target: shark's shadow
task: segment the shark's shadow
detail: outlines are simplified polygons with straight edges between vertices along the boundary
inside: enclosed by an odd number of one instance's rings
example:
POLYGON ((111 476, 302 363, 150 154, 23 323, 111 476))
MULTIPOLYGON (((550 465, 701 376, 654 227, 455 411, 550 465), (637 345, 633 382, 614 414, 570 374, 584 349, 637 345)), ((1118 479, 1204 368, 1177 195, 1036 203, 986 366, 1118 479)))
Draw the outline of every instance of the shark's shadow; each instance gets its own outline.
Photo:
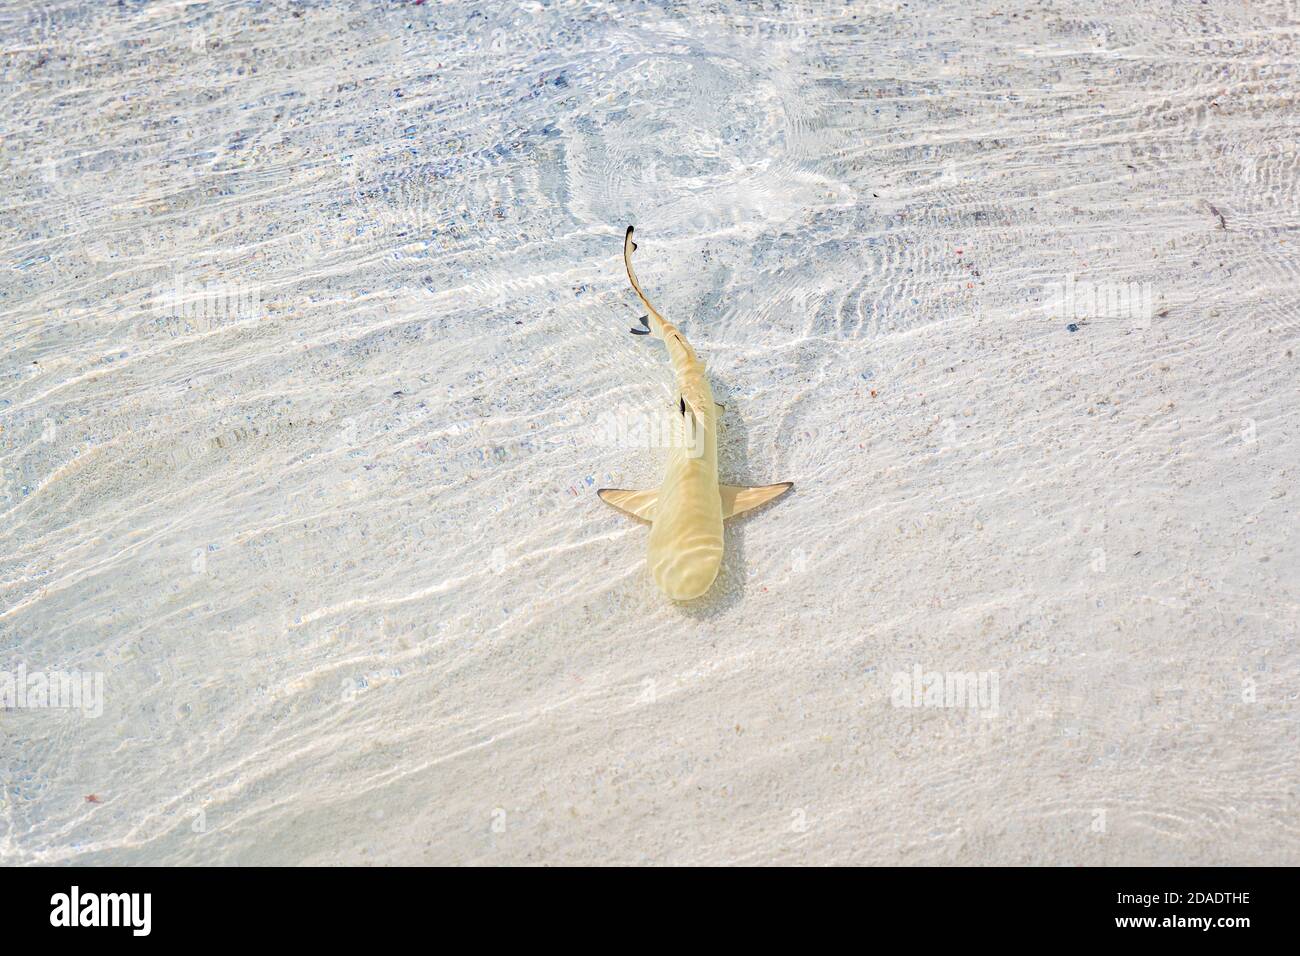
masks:
MULTIPOLYGON (((697 620, 709 620, 719 616, 740 602, 746 593, 751 574, 745 558, 745 527, 752 516, 747 515, 726 521, 724 525, 724 551, 722 564, 718 576, 710 590, 701 598, 675 605, 687 616, 697 620)), ((738 485, 760 485, 769 483, 775 479, 759 479, 750 474, 747 466, 749 437, 741 406, 731 398, 725 381, 713 376, 714 398, 726 408, 719 415, 718 463, 719 478, 722 483, 738 485)), ((754 516, 761 515, 771 504, 755 511, 754 516)))

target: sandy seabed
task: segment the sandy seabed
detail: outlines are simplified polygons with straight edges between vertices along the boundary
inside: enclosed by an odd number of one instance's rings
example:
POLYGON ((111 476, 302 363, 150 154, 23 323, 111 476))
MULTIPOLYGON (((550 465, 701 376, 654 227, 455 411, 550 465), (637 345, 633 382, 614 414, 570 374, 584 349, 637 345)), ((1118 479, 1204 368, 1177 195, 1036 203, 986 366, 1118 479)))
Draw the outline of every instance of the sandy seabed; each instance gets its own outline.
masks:
POLYGON ((1293 2, 631 3, 5 3, 0 6, 0 152, 8 210, 0 228, 0 671, 102 677, 101 713, 12 698, 0 713, 0 863, 1297 864, 1300 419, 1300 154, 1297 143, 1300 11, 1293 2), (645 570, 646 531, 600 503, 595 488, 656 485, 664 454, 627 425, 677 404, 662 350, 626 333, 638 314, 618 257, 625 225, 636 223, 646 292, 707 359, 723 414, 722 475, 735 483, 795 482, 792 495, 728 527, 725 566, 710 595, 685 607, 664 600, 645 570))

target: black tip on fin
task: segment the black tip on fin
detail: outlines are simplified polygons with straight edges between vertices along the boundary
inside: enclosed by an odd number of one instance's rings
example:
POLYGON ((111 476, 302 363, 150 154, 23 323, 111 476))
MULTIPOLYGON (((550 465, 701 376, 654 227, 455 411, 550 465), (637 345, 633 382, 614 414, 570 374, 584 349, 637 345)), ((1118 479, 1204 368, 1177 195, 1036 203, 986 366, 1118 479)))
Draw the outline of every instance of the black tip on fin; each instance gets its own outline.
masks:
POLYGON ((638 321, 645 329, 649 330, 650 328, 648 321, 648 314, 639 317, 638 321))
POLYGON ((632 328, 628 330, 635 335, 648 335, 650 330, 644 329, 632 328))

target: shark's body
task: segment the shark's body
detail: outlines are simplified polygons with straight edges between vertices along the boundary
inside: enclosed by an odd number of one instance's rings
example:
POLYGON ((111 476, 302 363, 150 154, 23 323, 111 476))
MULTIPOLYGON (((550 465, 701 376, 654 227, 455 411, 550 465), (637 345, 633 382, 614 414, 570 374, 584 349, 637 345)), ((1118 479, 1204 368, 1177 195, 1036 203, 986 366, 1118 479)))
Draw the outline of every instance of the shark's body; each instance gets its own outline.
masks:
POLYGON ((641 290, 631 262, 633 227, 627 229, 624 244, 624 262, 633 288, 648 314, 640 319, 645 328, 631 330, 635 334, 649 334, 665 342, 677 381, 683 440, 672 444, 664 480, 657 490, 636 491, 604 488, 597 493, 610 505, 652 524, 649 540, 649 567, 659 587, 673 600, 689 600, 703 595, 715 581, 723 556, 723 520, 768 502, 792 487, 791 482, 753 488, 719 484, 717 461, 718 412, 720 408, 714 401, 704 365, 679 330, 660 315, 641 290))

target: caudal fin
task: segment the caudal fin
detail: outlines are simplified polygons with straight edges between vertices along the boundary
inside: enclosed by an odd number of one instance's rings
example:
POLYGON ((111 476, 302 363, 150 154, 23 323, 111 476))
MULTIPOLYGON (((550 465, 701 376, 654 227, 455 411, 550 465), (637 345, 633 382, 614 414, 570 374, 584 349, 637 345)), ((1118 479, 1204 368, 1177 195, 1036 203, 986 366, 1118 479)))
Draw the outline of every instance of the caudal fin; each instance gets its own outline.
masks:
POLYGON ((633 240, 634 227, 629 225, 625 234, 624 247, 623 251, 626 271, 631 285, 648 314, 639 318, 644 329, 640 330, 635 328, 631 329, 632 334, 642 335, 649 334, 661 339, 663 338, 663 320, 661 316, 649 301, 641 289, 631 262, 631 253, 637 249, 637 245, 633 240))

